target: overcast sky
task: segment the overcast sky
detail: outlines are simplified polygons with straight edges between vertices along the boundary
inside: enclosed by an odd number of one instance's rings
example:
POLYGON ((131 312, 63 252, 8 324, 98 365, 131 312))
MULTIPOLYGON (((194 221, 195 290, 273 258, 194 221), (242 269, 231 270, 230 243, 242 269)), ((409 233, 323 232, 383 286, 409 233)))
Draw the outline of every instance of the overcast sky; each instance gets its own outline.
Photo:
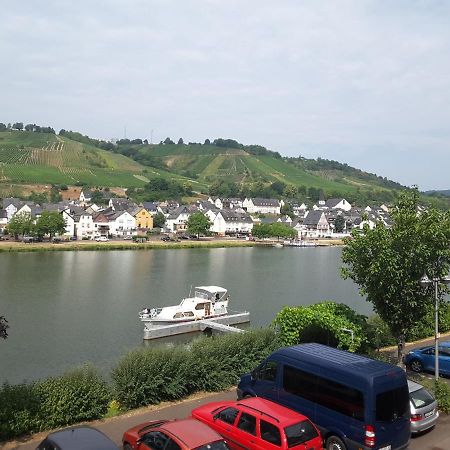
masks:
POLYGON ((334 159, 408 185, 418 184, 421 190, 450 188, 450 1, 394 0, 390 1, 214 0, 76 0, 26 0, 4 2, 0 16, 0 122, 20 121, 74 130, 103 139, 125 137, 141 137, 158 142, 166 137, 203 142, 205 138, 234 138, 245 144, 261 144, 284 155, 334 159))

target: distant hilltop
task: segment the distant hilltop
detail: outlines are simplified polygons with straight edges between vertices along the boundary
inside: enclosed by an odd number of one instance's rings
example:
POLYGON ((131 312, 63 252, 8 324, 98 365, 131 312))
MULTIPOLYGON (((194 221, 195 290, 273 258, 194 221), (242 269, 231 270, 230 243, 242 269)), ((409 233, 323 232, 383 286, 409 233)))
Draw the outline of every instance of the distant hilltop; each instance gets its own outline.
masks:
MULTIPOLYGON (((297 198, 302 201, 316 202, 321 198, 346 197, 352 204, 389 203, 395 200, 398 192, 406 187, 385 177, 366 172, 336 161, 319 158, 286 157, 261 145, 245 145, 233 139, 219 138, 187 143, 181 138, 173 140, 168 137, 155 145, 146 139, 122 139, 113 141, 94 139, 81 133, 63 129, 56 133, 53 127, 17 122, 12 124, 0 124, 0 197, 19 195, 21 189, 33 190, 48 189, 55 185, 119 188, 139 193, 153 180, 167 180, 169 186, 176 185, 185 187, 174 190, 194 196, 207 195, 233 197, 297 198)), ((433 193, 426 197, 430 201, 448 204, 441 194, 437 195, 433 193)))

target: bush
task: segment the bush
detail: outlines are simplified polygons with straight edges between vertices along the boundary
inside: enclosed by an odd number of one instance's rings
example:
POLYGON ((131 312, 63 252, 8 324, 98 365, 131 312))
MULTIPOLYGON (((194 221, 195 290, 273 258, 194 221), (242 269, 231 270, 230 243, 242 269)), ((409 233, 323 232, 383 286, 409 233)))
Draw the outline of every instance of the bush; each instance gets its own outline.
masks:
POLYGON ((78 369, 74 369, 59 377, 51 377, 36 384, 36 389, 40 398, 41 403, 38 417, 39 429, 44 430, 89 420, 98 419, 104 415, 107 410, 110 397, 110 393, 107 384, 97 373, 93 367, 87 365, 78 369))
POLYGON ((37 419, 40 403, 34 384, 21 384, 12 386, 6 383, 0 388, 0 441, 24 434, 38 429, 37 419))
POLYGON ((132 351, 122 358, 112 373, 112 378, 114 385, 115 397, 121 405, 128 409, 134 408, 150 404, 156 404, 166 400, 178 399, 189 393, 186 382, 188 375, 184 370, 189 354, 187 349, 183 347, 172 348, 160 347, 158 348, 144 348, 132 351))
POLYGON ((228 388, 237 383, 240 376, 251 369, 273 350, 277 347, 274 331, 266 329, 239 334, 227 335, 219 335, 212 338, 203 337, 193 342, 190 347, 165 348, 165 347, 141 349, 130 352, 121 360, 113 371, 112 376, 114 387, 115 397, 125 408, 133 408, 158 403, 162 401, 179 399, 193 392, 202 390, 209 391, 216 391, 228 388))

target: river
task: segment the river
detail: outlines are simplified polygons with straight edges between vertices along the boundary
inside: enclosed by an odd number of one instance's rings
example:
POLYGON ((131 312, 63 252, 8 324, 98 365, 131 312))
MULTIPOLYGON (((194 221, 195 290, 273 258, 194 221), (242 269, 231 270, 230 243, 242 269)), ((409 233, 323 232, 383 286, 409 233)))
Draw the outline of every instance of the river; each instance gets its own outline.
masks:
POLYGON ((89 361, 106 372, 126 351, 143 345, 143 327, 138 318, 138 311, 145 306, 164 306, 178 303, 189 291, 191 285, 217 285, 228 288, 231 300, 229 308, 233 310, 248 310, 251 314, 251 326, 257 327, 269 324, 284 305, 306 305, 328 299, 346 304, 364 314, 371 313, 371 305, 361 298, 353 281, 340 278, 341 248, 242 248, 127 251, 12 253, 0 253, 0 315, 5 315, 9 322, 9 339, 0 341, 0 382, 17 383, 60 374, 65 370, 89 361))

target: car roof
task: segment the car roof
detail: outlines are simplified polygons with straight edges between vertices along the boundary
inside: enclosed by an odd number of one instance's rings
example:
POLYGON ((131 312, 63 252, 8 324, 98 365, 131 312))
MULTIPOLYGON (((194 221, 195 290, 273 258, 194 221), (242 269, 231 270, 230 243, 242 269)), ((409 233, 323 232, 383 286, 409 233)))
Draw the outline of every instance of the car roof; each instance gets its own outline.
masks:
POLYGON ((52 433, 47 436, 47 440, 51 441, 57 445, 63 450, 118 450, 118 446, 104 434, 100 431, 94 428, 84 426, 80 427, 77 427, 66 429, 52 433))
POLYGON ((195 448, 214 441, 222 440, 222 437, 208 426, 197 420, 192 418, 193 419, 187 419, 168 421, 163 424, 159 427, 162 430, 166 430, 178 438, 188 446, 191 448, 195 448))
POLYGON ((243 406, 242 410, 246 410, 247 412, 255 414, 256 411, 258 416, 263 419, 269 417, 273 419, 283 427, 306 420, 308 418, 302 414, 266 399, 258 397, 250 397, 236 402, 237 405, 243 406))

